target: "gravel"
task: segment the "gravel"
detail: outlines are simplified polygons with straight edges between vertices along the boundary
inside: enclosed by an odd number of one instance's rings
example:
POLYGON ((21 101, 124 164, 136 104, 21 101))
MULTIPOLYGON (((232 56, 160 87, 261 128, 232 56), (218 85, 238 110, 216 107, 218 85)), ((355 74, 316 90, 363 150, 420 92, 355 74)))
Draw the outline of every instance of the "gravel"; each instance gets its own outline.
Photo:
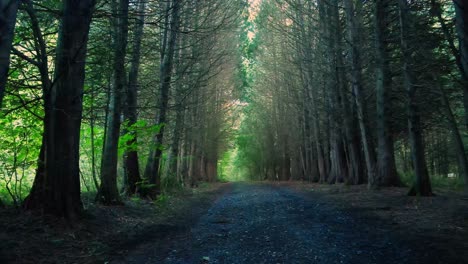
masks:
POLYGON ((123 262, 128 263, 233 263, 349 263, 450 263, 434 252, 425 247, 425 237, 413 236, 403 230, 398 231, 388 223, 350 211, 338 210, 324 197, 319 194, 296 191, 282 185, 263 183, 235 183, 230 190, 217 200, 206 213, 182 233, 178 232, 167 241, 168 252, 160 252, 149 249, 144 254, 140 251, 137 258, 130 252, 123 262))

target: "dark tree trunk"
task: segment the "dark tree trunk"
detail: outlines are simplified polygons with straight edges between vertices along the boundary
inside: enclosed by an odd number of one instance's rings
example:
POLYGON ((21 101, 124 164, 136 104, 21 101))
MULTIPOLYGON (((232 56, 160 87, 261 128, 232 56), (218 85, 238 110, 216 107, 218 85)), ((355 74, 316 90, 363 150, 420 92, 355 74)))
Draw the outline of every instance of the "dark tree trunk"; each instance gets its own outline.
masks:
POLYGON ((461 75, 462 82, 464 110, 465 112, 465 126, 468 126, 468 31, 468 10, 467 5, 464 1, 458 0, 453 1, 455 6, 456 14, 456 28, 458 33, 459 49, 456 46, 452 35, 443 17, 440 3, 435 0, 431 0, 431 10, 433 15, 437 17, 438 21, 441 25, 442 31, 448 43, 451 53, 455 57, 456 63, 461 75))
MULTIPOLYGON (((46 131, 50 119, 52 115, 51 111, 53 106, 51 95, 52 82, 49 77, 47 49, 35 10, 31 1, 28 1, 25 5, 25 9, 30 18, 34 37, 35 37, 36 50, 38 51, 37 58, 37 66, 39 70, 41 79, 41 83, 44 100, 43 102, 45 111, 44 120, 44 131, 46 131)), ((42 190, 45 178, 45 150, 47 142, 45 133, 43 133, 42 138, 41 146, 38 159, 34 182, 29 196, 25 199, 24 204, 26 208, 29 203, 31 198, 40 196, 37 192, 42 190)))
MULTIPOLYGON (((439 90, 441 94, 441 98, 446 115, 448 124, 450 129, 453 136, 454 145, 456 150, 458 166, 459 166, 459 170, 463 175, 465 182, 465 191, 468 191, 468 161, 462 137, 459 130, 457 122, 452 110, 448 98, 439 83, 439 90)), ((448 171, 448 162, 446 161, 438 162, 444 165, 442 170, 441 168, 439 174, 447 175, 448 171)), ((442 159, 446 159, 448 155, 443 155, 442 159)), ((442 145, 445 147, 445 144, 442 145)))
MULTIPOLYGON (((140 64, 140 59, 142 38, 145 18, 145 13, 146 1, 142 0, 139 0, 138 5, 138 14, 137 23, 135 27, 133 38, 133 46, 129 76, 126 97, 126 104, 124 110, 124 115, 125 119, 128 123, 128 127, 134 125, 137 121, 138 117, 137 110, 138 104, 137 99, 139 86, 138 79, 140 64)), ((125 188, 125 192, 129 195, 135 194, 137 191, 137 183, 141 181, 139 166, 139 159, 137 150, 133 147, 137 146, 137 136, 136 132, 134 132, 133 138, 125 144, 131 149, 124 153, 124 165, 126 177, 125 188)))
POLYGON ((413 55, 409 43, 409 38, 411 35, 412 24, 411 19, 411 13, 406 0, 399 0, 400 35, 403 63, 402 69, 403 73, 404 85, 406 89, 408 97, 408 127, 410 138, 410 144, 412 155, 412 160, 415 176, 415 182, 409 193, 411 195, 432 196, 432 190, 429 175, 425 158, 425 151, 423 135, 416 97, 416 79, 412 70, 414 63, 412 60, 413 55))
POLYGON ((462 74, 464 78, 463 90, 464 94, 465 124, 468 128, 468 4, 466 0, 453 0, 455 8, 456 14, 456 27, 458 35, 460 52, 459 50, 460 61, 462 68, 462 74))
POLYGON ((217 180, 217 166, 218 168, 217 160, 211 160, 211 159, 206 161, 206 180, 209 182, 216 182, 217 180))
POLYGON ((172 6, 172 13, 170 27, 165 29, 167 32, 167 50, 164 54, 160 69, 160 82, 161 80, 160 90, 159 113, 158 124, 163 125, 156 136, 155 143, 157 149, 153 152, 149 158, 150 163, 145 171, 145 178, 148 178, 150 183, 156 185, 155 193, 159 193, 161 189, 160 165, 163 152, 162 150, 162 146, 164 138, 165 124, 167 119, 167 115, 169 99, 169 91, 171 84, 173 65, 177 37, 179 29, 179 10, 181 2, 180 0, 174 0, 172 6))
POLYGON ((47 107, 46 112, 49 111, 49 117, 46 121, 45 130, 45 146, 44 153, 45 167, 43 179, 36 179, 33 186, 33 190, 25 203, 25 209, 40 210, 44 213, 66 218, 70 220, 76 219, 82 211, 82 205, 80 195, 79 154, 80 130, 82 114, 82 101, 84 82, 86 52, 87 42, 93 7, 95 2, 91 0, 76 1, 72 0, 65 0, 63 8, 63 16, 59 33, 57 49, 55 73, 55 82, 51 90, 50 102, 51 106, 47 107))
POLYGON ((329 97, 331 112, 331 123, 330 160, 330 164, 331 168, 328 183, 343 182, 349 178, 348 169, 346 159, 346 154, 344 142, 347 142, 346 137, 346 133, 348 122, 344 121, 348 118, 348 111, 344 111, 343 101, 347 99, 343 97, 345 86, 345 79, 343 70, 342 47, 341 43, 342 35, 342 29, 341 25, 338 1, 334 0, 329 7, 328 24, 328 46, 330 63, 329 64, 331 76, 335 76, 330 82, 329 97))
POLYGON ((8 75, 10 60, 10 53, 12 45, 14 33, 14 30, 16 22, 17 12, 20 2, 20 0, 2 0, 0 3, 0 110, 3 105, 3 100, 5 92, 8 75))
POLYGON ((282 181, 287 181, 291 179, 291 165, 289 151, 288 146, 288 139, 287 135, 282 135, 282 142, 283 146, 282 147, 282 151, 280 163, 280 171, 279 180, 282 181))
POLYGON ((368 183, 371 187, 394 186, 400 186, 401 182, 396 169, 394 153, 394 148, 391 127, 391 119, 390 98, 392 81, 391 76, 388 51, 389 31, 388 26, 390 22, 389 6, 390 0, 375 0, 375 32, 376 54, 376 86, 377 108, 377 127, 378 149, 377 169, 374 179, 368 183))
MULTIPOLYGON (((316 147, 318 163, 319 179, 319 183, 324 183, 328 174, 327 158, 326 156, 327 154, 325 150, 326 148, 326 140, 320 137, 321 131, 319 109, 318 110, 319 98, 319 92, 316 86, 313 90, 311 86, 309 90, 310 92, 311 103, 312 105, 313 127, 314 139, 316 147)), ((325 37, 326 33, 326 10, 324 1, 318 1, 320 31, 325 37)), ((309 81, 313 80, 311 77, 309 81)))
MULTIPOLYGON (((369 182, 374 178, 375 166, 375 152, 372 138, 367 126, 366 104, 365 97, 363 92, 362 67, 360 49, 361 44, 360 39, 360 28, 361 23, 357 20, 361 10, 359 0, 354 5, 353 0, 345 0, 344 2, 345 6, 346 18, 348 28, 349 48, 350 55, 349 57, 351 68, 351 84, 356 107, 357 116, 364 154, 367 176, 367 181, 369 182)), ((355 152, 357 150, 353 149, 351 151, 355 152)))
POLYGON ((126 86, 125 59, 128 36, 128 16, 129 0, 119 0, 118 4, 115 8, 114 12, 116 16, 114 23, 114 64, 113 83, 112 83, 108 117, 103 149, 101 169, 101 185, 99 190, 97 199, 104 204, 109 205, 122 203, 121 201, 117 185, 118 148, 121 124, 122 104, 122 99, 126 86))
MULTIPOLYGON (((186 81, 185 72, 187 70, 187 66, 184 62, 184 58, 186 58, 187 54, 186 42, 187 36, 183 34, 178 40, 178 49, 175 56, 175 71, 178 80, 183 80, 175 84, 175 117, 176 115, 175 122, 172 133, 172 141, 167 163, 168 163, 167 169, 167 173, 176 178, 179 184, 183 185, 183 177, 180 172, 181 172, 182 160, 178 158, 181 151, 181 143, 186 109, 185 108, 186 99, 184 97, 184 91, 186 88, 183 81, 186 81)), ((188 19, 184 19, 184 21, 181 21, 181 26, 186 30, 188 26, 188 19)))

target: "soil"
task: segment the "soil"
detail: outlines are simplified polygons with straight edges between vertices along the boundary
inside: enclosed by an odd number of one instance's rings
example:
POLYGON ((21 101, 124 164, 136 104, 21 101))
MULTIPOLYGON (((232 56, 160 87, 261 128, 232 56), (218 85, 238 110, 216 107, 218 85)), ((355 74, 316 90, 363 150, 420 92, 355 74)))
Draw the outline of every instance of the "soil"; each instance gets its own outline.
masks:
POLYGON ((39 218, 6 215, 8 211, 0 211, 0 221, 8 225, 0 230, 3 253, 0 263, 200 263, 410 263, 468 263, 468 202, 461 194, 437 190, 437 196, 428 198, 406 196, 407 188, 393 188, 376 191, 367 190, 365 186, 320 185, 297 182, 284 183, 237 183, 209 185, 197 190, 176 195, 156 204, 141 202, 118 208, 92 207, 89 211, 90 218, 82 223, 80 227, 62 228, 40 222, 39 218))
POLYGON ((54 263, 107 263, 112 259, 124 256, 130 251, 134 251, 140 244, 151 244, 155 241, 162 241, 179 232, 186 232, 194 222, 209 209, 214 201, 230 188, 229 184, 216 183, 218 184, 203 185, 199 188, 174 192, 161 196, 158 201, 136 200, 125 201, 125 206, 113 207, 99 206, 89 202, 94 195, 82 197, 86 208, 86 215, 81 222, 71 225, 62 220, 52 219, 12 209, 0 209, 0 263, 19 263, 23 264, 54 263))

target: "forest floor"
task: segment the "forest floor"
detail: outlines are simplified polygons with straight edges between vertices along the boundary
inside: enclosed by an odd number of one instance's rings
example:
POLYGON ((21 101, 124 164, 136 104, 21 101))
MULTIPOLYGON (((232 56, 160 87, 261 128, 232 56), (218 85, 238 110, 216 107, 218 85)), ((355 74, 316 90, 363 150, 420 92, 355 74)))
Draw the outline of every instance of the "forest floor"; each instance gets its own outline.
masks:
POLYGON ((71 226, 61 221, 49 219, 12 209, 0 209, 0 263, 36 264, 43 263, 107 263, 112 259, 124 256, 141 244, 158 242, 154 247, 164 247, 172 236, 180 232, 187 232, 192 224, 209 209, 213 202, 229 188, 229 184, 216 183, 216 184, 202 184, 199 188, 174 192, 160 197, 158 201, 152 201, 133 199, 125 201, 125 206, 112 207, 98 206, 90 202, 93 194, 83 195, 83 199, 86 210, 86 217, 79 223, 71 226))
POLYGON ((441 263, 468 263, 468 201, 458 193, 437 190, 438 197, 406 197, 406 188, 393 188, 370 192, 365 186, 321 185, 292 182, 287 183, 238 183, 206 185, 193 191, 185 191, 154 203, 139 201, 128 202, 125 207, 89 207, 89 217, 78 226, 70 227, 56 226, 39 218, 0 210, 0 263, 222 263, 441 263))

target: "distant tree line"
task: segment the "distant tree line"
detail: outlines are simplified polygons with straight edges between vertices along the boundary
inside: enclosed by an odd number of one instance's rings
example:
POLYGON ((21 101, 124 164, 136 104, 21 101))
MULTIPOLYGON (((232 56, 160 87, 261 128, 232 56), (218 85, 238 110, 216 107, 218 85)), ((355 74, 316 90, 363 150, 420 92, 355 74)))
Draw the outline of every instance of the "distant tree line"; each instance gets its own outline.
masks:
POLYGON ((372 188, 402 185, 402 175, 412 174, 411 195, 433 195, 430 175, 444 177, 453 172, 468 181, 468 166, 466 152, 468 106, 467 102, 468 36, 468 8, 464 1, 433 0, 429 1, 379 0, 368 1, 354 0, 308 1, 302 0, 262 1, 255 23, 256 36, 251 45, 255 51, 250 58, 250 93, 245 97, 249 103, 239 142, 242 154, 238 162, 247 166, 251 177, 256 179, 303 180, 325 183, 367 184, 372 188))

